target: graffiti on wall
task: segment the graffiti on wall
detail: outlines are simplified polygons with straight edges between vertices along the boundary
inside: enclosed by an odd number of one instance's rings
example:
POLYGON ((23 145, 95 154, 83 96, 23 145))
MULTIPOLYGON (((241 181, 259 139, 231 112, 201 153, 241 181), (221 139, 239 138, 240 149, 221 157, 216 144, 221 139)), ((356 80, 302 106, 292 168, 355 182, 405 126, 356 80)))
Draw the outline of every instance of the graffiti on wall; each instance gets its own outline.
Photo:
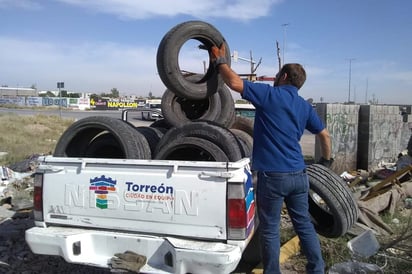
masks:
POLYGON ((25 98, 23 97, 0 97, 0 105, 12 105, 25 106, 25 98))
POLYGON ((333 153, 354 151, 357 147, 357 122, 352 124, 353 119, 350 118, 350 115, 354 115, 346 112, 336 113, 329 113, 329 111, 326 115, 326 119, 327 127, 332 137, 332 141, 333 145, 332 149, 333 153))
POLYGON ((387 106, 385 110, 379 107, 371 108, 370 145, 370 158, 371 164, 376 164, 380 162, 386 162, 393 161, 402 150, 401 145, 401 139, 404 126, 401 115, 397 111, 397 107, 392 107, 396 109, 394 112, 388 111, 391 107, 387 106))
POLYGON ((47 97, 43 97, 42 100, 42 105, 45 106, 56 106, 67 107, 68 105, 68 98, 57 98, 47 97))

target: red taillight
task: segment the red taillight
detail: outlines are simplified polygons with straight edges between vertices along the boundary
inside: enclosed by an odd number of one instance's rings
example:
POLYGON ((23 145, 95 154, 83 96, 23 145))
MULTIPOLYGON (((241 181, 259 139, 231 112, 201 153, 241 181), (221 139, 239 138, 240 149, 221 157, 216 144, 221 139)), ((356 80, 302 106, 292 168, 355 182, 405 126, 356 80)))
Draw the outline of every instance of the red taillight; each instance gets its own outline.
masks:
POLYGON ((229 228, 233 229, 234 228, 246 228, 247 226, 247 216, 245 200, 243 199, 229 199, 228 205, 229 207, 229 228))
POLYGON ((42 188, 40 187, 34 187, 34 195, 33 199, 34 205, 34 210, 41 211, 42 209, 42 188))
POLYGON ((36 221, 43 221, 43 208, 42 193, 43 179, 43 175, 41 174, 35 174, 34 181, 34 185, 33 204, 33 209, 34 217, 36 221))

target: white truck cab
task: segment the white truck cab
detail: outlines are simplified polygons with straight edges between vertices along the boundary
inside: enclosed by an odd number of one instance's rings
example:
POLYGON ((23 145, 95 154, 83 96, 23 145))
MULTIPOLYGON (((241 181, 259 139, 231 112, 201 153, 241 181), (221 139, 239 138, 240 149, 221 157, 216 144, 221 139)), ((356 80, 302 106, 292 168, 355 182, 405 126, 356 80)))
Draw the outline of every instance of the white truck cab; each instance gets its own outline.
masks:
POLYGON ((144 106, 144 110, 142 110, 142 120, 157 120, 162 118, 161 101, 161 99, 148 99, 145 104, 144 106))

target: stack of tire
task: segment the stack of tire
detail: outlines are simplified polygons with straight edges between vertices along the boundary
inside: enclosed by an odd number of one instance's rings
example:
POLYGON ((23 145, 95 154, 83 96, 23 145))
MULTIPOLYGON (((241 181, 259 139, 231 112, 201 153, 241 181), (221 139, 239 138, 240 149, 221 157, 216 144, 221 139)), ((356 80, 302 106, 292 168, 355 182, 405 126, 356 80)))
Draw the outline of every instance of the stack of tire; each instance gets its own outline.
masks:
MULTIPOLYGON (((251 157, 253 141, 253 120, 235 115, 234 101, 230 91, 224 84, 216 69, 210 63, 205 74, 182 73, 179 64, 179 51, 190 38, 201 42, 199 48, 207 50, 214 45, 226 45, 227 61, 231 59, 229 47, 220 32, 210 24, 200 21, 188 21, 175 26, 162 39, 157 52, 157 67, 160 78, 167 88, 162 97, 162 113, 164 118, 153 123, 147 127, 136 127, 126 121, 107 117, 93 116, 76 121, 63 133, 56 146, 54 156, 63 157, 114 158, 202 161, 233 162, 246 157, 251 157)), ((311 185, 310 210, 317 232, 326 237, 339 237, 347 232, 357 219, 357 208, 351 192, 340 177, 324 167, 316 164, 307 167, 311 185)))

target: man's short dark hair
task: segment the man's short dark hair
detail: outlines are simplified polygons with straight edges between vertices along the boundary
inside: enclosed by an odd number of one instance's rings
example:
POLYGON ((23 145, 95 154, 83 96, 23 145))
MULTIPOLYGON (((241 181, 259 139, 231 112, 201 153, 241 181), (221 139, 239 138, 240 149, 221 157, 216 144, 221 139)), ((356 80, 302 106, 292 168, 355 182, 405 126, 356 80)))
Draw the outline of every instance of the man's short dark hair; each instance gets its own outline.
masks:
POLYGON ((283 75, 285 72, 288 75, 287 80, 292 85, 299 89, 302 87, 306 79, 306 73, 304 69, 300 64, 294 63, 288 63, 290 64, 285 64, 281 69, 279 75, 283 75))

